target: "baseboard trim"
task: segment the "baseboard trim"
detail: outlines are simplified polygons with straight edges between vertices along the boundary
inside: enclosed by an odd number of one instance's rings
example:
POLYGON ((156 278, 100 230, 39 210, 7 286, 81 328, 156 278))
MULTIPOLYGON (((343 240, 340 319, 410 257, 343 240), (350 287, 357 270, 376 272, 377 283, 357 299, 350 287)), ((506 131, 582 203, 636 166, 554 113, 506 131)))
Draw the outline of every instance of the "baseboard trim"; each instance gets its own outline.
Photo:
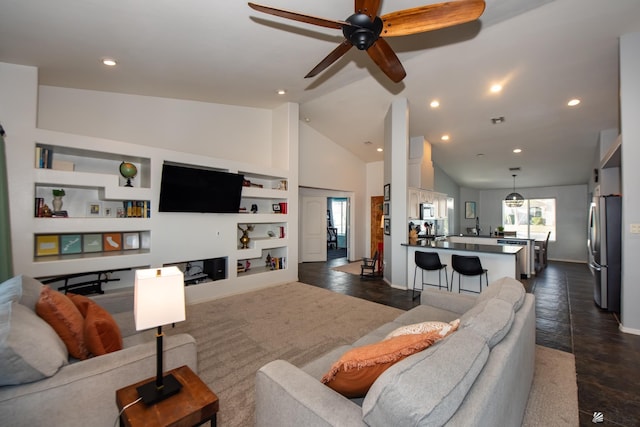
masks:
POLYGON ((621 324, 619 324, 619 330, 622 332, 636 335, 640 335, 640 329, 630 328, 628 328, 624 326, 621 324))

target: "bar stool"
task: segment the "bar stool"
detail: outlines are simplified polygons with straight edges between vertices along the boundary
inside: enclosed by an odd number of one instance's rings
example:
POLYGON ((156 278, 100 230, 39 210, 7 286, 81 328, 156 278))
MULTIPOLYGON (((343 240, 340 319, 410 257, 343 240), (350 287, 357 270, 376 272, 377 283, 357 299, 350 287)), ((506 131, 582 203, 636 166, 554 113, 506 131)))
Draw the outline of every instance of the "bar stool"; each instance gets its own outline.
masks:
POLYGON ((424 280, 424 271, 438 271, 438 279, 439 277, 438 289, 441 289, 441 271, 443 268, 446 281, 446 289, 449 290, 448 280, 447 265, 445 264, 441 264, 438 253, 432 252, 415 251, 415 261, 414 278, 412 294, 412 299, 415 299, 417 269, 421 267, 421 284, 422 282, 421 290, 423 290, 425 285, 436 286, 435 284, 425 283, 424 280))
POLYGON ((466 289, 463 290, 470 292, 479 293, 482 291, 482 275, 485 274, 486 286, 488 286, 488 271, 482 267, 480 260, 478 256, 463 256, 454 254, 451 258, 452 264, 452 287, 453 285, 453 280, 455 271, 459 274, 459 294, 461 290, 460 285, 460 275, 471 276, 479 276, 480 282, 480 291, 478 292, 466 289))

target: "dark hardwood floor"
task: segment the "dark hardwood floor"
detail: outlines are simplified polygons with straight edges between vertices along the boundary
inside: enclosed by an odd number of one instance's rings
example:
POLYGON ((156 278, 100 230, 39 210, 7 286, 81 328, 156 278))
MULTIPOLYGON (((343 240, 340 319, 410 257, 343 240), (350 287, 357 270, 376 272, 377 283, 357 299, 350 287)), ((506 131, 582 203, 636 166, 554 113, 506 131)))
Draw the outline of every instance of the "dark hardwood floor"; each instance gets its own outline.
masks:
MULTIPOLYGON (((640 336, 619 332, 617 319, 613 314, 602 311, 593 303, 593 278, 585 264, 550 262, 548 267, 540 272, 535 278, 523 281, 525 288, 536 296, 537 344, 573 353, 576 361, 580 425, 593 425, 592 418, 595 411, 603 412, 605 425, 618 426, 640 426, 640 336)), ((301 282, 325 288, 330 290, 406 310, 419 304, 419 299, 412 300, 411 292, 392 288, 379 278, 360 279, 359 276, 332 270, 333 267, 349 263, 345 258, 336 258, 320 263, 303 263, 299 265, 299 278, 301 282)), ((548 425, 553 425, 553 420, 548 420, 548 425)))

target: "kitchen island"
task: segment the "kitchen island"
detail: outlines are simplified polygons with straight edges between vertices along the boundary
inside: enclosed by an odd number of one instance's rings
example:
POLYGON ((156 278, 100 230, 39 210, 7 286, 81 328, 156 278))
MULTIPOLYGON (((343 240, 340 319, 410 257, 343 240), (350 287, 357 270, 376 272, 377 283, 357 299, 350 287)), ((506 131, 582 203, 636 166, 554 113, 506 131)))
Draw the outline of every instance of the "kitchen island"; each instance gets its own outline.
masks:
MULTIPOLYGON (((520 278, 521 270, 520 256, 523 251, 523 246, 499 245, 490 245, 431 240, 420 240, 415 244, 404 243, 401 245, 407 248, 407 288, 412 289, 414 281, 415 261, 415 253, 418 251, 438 253, 442 264, 447 264, 448 278, 452 291, 458 292, 458 274, 455 274, 453 284, 451 280, 452 270, 451 258, 452 254, 467 256, 478 256, 483 267, 488 270, 489 283, 502 277, 520 278)), ((479 289, 479 277, 461 276, 461 285, 463 289, 479 289)), ((425 282, 438 284, 438 271, 424 271, 425 282)), ((420 288, 421 273, 418 268, 416 286, 420 288)), ((442 284, 446 282, 443 277, 442 284)))
POLYGON ((528 278, 535 274, 535 240, 526 238, 506 236, 461 235, 451 235, 447 237, 447 241, 457 243, 470 243, 484 245, 507 245, 522 246, 523 250, 520 256, 520 265, 521 273, 525 275, 528 278))

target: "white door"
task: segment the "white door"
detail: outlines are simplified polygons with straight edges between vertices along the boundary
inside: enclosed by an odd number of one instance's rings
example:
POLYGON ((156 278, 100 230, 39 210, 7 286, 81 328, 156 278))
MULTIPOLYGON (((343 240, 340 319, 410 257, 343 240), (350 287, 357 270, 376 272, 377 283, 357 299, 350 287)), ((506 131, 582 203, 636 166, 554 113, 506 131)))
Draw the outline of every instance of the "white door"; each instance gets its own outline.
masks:
POLYGON ((301 210, 302 210, 300 227, 301 231, 301 262, 306 262, 327 261, 327 222, 326 218, 327 206, 327 197, 313 197, 303 196, 301 200, 301 210))

